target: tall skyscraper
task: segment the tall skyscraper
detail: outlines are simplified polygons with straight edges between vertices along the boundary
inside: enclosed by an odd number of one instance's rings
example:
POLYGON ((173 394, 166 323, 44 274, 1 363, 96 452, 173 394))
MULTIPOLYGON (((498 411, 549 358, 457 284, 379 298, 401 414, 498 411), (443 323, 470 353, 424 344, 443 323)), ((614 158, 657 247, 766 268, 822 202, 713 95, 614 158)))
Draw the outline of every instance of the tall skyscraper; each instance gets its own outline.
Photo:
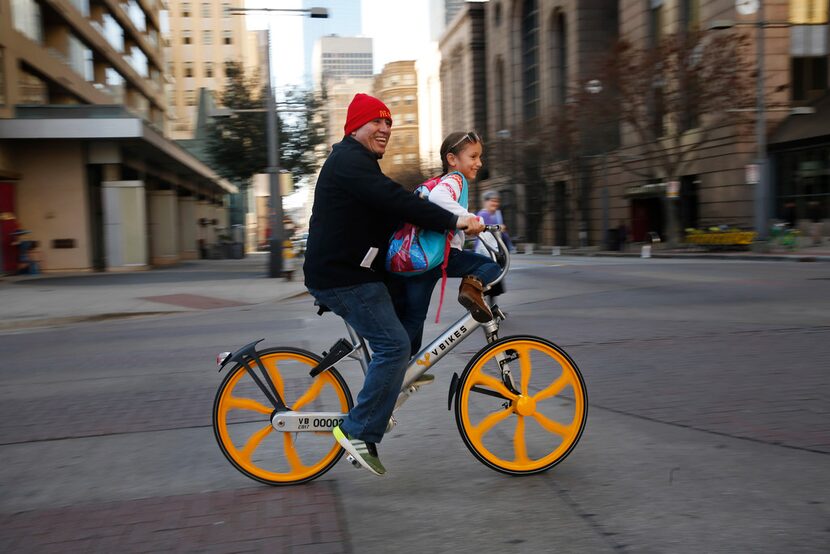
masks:
POLYGON ((326 80, 339 80, 351 78, 365 78, 373 76, 373 47, 371 38, 360 37, 323 36, 317 42, 314 49, 312 67, 314 87, 319 89, 326 80))
POLYGON ((303 23, 304 61, 304 80, 307 87, 313 85, 313 56, 315 44, 322 36, 336 35, 346 37, 358 36, 362 34, 362 0, 303 0, 303 8, 319 7, 326 8, 329 13, 328 19, 316 19, 304 18, 303 23))

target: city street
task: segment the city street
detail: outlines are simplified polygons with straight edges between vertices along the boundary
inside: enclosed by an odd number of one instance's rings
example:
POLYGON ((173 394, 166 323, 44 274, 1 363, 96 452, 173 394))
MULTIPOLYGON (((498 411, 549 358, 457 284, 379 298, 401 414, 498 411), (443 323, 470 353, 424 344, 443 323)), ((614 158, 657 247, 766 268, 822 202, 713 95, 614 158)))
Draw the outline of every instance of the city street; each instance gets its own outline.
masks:
MULTIPOLYGON (((499 335, 534 334, 551 340, 569 352, 584 374, 589 398, 588 424, 579 444, 565 461, 542 475, 520 478, 498 474, 478 462, 464 446, 446 402, 449 381, 485 342, 479 333, 457 348, 435 368, 436 382, 420 391, 398 412, 398 425, 378 447, 389 474, 379 479, 342 461, 322 478, 301 487, 268 488, 241 475, 222 457, 211 428, 212 402, 220 380, 214 356, 262 337, 267 345, 295 346, 321 353, 346 332, 333 314, 318 317, 308 294, 283 295, 278 301, 258 302, 251 296, 198 309, 83 322, 40 328, 0 329, 0 487, 0 550, 4 552, 106 552, 213 551, 433 553, 540 552, 828 552, 830 541, 830 263, 819 262, 516 256, 500 306, 509 315, 499 335)), ((435 293, 424 335, 431 338, 463 312, 455 300, 456 280, 449 281, 440 326, 433 322, 439 294, 435 293)), ((178 292, 209 296, 213 290, 191 274, 188 281, 157 280, 156 292, 141 284, 142 296, 178 292)), ((338 365, 355 395, 360 387, 360 367, 351 361, 338 365)), ((239 279, 222 275, 224 265, 204 278, 224 282, 229 300, 239 279)), ((0 283, 0 288, 47 287, 47 281, 0 283)), ((128 295, 140 277, 129 276, 121 294, 128 295)))

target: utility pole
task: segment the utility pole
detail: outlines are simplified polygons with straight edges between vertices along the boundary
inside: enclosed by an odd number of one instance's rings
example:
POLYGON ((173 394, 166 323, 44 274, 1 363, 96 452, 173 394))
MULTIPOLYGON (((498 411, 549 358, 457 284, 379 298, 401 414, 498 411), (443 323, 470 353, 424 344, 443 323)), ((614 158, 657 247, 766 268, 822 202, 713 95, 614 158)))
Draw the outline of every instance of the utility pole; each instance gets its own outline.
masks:
MULTIPOLYGON (((277 112, 271 70, 271 27, 269 18, 267 33, 266 66, 266 78, 268 94, 266 101, 267 117, 266 122, 267 172, 269 176, 270 202, 270 209, 269 218, 271 233, 269 244, 270 256, 269 254, 268 277, 274 278, 283 276, 283 249, 284 235, 282 199, 279 180, 281 170, 279 162, 280 145, 277 124, 277 112)), ((232 8, 229 12, 235 15, 242 15, 250 12, 281 13, 287 13, 297 15, 307 15, 312 18, 328 18, 328 12, 326 8, 313 7, 308 9, 243 8, 232 8)))

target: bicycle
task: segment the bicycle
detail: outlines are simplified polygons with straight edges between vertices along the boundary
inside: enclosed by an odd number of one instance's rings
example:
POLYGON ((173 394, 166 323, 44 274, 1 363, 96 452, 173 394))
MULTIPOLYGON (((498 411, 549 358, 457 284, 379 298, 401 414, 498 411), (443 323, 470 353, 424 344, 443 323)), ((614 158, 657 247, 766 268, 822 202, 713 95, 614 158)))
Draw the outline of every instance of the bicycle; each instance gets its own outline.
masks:
MULTIPOLYGON (((563 349, 548 340, 528 334, 498 338, 499 324, 507 315, 490 299, 494 320, 480 324, 467 312, 412 358, 407 368, 395 411, 425 384, 417 379, 481 326, 488 343, 473 356, 460 375, 455 371, 450 382, 448 409, 454 407, 456 424, 464 444, 481 463, 497 471, 515 476, 541 473, 557 465, 573 451, 586 426, 588 402, 584 380, 574 361, 563 349)), ((335 365, 348 357, 359 362, 365 375, 371 357, 364 340, 347 324, 349 339, 341 338, 322 356, 294 347, 255 348, 263 339, 249 343, 233 353, 223 352, 216 358, 220 370, 230 367, 216 394, 213 410, 213 429, 222 453, 238 471, 251 478, 268 485, 293 485, 308 482, 328 472, 339 460, 344 452, 331 433, 353 406, 351 391, 335 365), (276 432, 282 439, 266 440, 276 432)), ((488 247, 491 257, 501 265, 503 271, 490 287, 500 282, 510 269, 510 255, 495 224, 485 228, 496 238, 497 248, 488 247)), ((397 423, 393 413, 387 432, 397 423)), ((352 465, 361 466, 349 456, 352 465)), ((321 306, 317 314, 327 311, 321 306)))
POLYGON ((774 245, 775 244, 786 249, 793 250, 796 248, 798 239, 801 233, 799 229, 793 228, 786 223, 774 223, 770 229, 770 236, 774 245))

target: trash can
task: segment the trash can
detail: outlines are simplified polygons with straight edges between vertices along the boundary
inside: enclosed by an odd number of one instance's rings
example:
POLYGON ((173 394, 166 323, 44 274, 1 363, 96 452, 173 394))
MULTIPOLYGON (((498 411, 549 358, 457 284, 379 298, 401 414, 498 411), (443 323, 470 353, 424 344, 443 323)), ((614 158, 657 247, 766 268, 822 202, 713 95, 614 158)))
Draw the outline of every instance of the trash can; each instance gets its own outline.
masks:
POLYGON ((612 228, 606 230, 606 249, 610 251, 618 251, 621 249, 619 233, 618 229, 612 228))

